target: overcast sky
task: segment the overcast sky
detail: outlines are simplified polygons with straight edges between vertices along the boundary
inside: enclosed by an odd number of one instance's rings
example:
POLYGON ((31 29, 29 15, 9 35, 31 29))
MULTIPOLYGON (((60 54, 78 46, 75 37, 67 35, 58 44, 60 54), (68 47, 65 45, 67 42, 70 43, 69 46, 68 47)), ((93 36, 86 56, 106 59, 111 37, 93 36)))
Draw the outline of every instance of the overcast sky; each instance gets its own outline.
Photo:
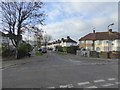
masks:
POLYGON ((77 41, 83 36, 87 34, 92 32, 94 27, 97 33, 98 32, 107 31, 107 26, 112 23, 115 23, 115 25, 111 27, 113 30, 114 31, 118 31, 117 25, 118 21, 118 3, 116 2, 45 2, 45 4, 44 8, 46 13, 47 13, 48 17, 46 19, 46 26, 44 27, 44 31, 51 35, 53 40, 56 39, 56 40, 62 38, 62 37, 67 38, 65 37, 69 36, 75 40, 77 41))

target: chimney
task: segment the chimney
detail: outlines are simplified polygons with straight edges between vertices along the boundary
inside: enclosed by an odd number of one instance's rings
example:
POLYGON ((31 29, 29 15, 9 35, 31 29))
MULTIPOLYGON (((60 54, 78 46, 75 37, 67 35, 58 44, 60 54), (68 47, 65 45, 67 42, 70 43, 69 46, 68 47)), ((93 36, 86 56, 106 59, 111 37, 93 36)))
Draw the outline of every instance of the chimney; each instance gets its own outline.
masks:
POLYGON ((64 38, 60 39, 63 40, 64 40, 64 38))
POLYGON ((112 32, 112 29, 109 29, 109 32, 112 32))
POLYGON ((93 33, 95 33, 95 30, 93 30, 93 33))
POLYGON ((67 36, 67 40, 68 39, 71 37, 67 36))

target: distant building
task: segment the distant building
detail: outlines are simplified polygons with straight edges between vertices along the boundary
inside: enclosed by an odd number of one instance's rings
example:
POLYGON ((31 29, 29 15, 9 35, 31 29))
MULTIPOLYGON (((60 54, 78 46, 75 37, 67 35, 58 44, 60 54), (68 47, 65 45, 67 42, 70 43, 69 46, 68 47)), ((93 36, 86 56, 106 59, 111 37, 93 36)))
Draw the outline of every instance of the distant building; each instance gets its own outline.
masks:
POLYGON ((49 43, 48 43, 47 47, 50 48, 55 49, 55 47, 59 46, 64 47, 77 46, 77 42, 72 39, 71 39, 68 35, 66 39, 62 38, 60 41, 59 39, 53 42, 49 43))
POLYGON ((112 29, 108 29, 110 30, 106 32, 95 32, 95 31, 94 29, 93 33, 90 33, 79 39, 79 48, 83 48, 87 49, 91 51, 95 51, 99 52, 104 51, 104 52, 113 51, 120 51, 120 33, 118 32, 113 32, 112 29))
MULTIPOLYGON (((6 34, 2 32, 0 32, 1 37, 0 40, 0 44, 5 46, 7 48, 13 49, 14 47, 12 43, 11 38, 13 38, 12 35, 6 34)), ((22 43, 22 34, 20 37, 20 43, 22 43)), ((16 35, 15 36, 16 38, 16 35)))
POLYGON ((9 46, 9 44, 10 46, 12 42, 10 40, 7 34, 6 34, 2 32, 0 32, 1 37, 0 40, 1 47, 3 45, 8 48, 9 46))
POLYGON ((72 39, 68 36, 67 35, 67 39, 62 38, 61 41, 60 45, 63 47, 76 46, 77 46, 77 42, 72 39))

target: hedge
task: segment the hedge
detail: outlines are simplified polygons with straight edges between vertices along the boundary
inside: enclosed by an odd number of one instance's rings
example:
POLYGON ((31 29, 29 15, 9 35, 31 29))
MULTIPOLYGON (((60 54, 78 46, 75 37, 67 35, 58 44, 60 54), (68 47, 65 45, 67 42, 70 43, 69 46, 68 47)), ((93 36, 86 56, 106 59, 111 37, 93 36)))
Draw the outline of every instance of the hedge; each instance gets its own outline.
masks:
POLYGON ((56 47, 57 51, 69 53, 74 54, 76 54, 76 50, 78 49, 78 46, 76 46, 64 47, 58 46, 60 47, 56 47))

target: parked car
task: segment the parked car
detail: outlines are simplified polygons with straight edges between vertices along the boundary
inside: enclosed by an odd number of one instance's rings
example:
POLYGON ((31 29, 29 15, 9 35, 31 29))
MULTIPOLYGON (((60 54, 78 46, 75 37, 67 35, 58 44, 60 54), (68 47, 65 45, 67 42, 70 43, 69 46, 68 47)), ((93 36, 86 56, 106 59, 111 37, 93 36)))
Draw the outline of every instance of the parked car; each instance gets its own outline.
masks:
POLYGON ((39 51, 43 53, 47 53, 47 50, 44 48, 38 48, 38 52, 39 51))
POLYGON ((47 53, 47 49, 45 48, 43 48, 42 51, 42 53, 47 53))
POLYGON ((38 51, 42 51, 42 48, 38 48, 38 51))

